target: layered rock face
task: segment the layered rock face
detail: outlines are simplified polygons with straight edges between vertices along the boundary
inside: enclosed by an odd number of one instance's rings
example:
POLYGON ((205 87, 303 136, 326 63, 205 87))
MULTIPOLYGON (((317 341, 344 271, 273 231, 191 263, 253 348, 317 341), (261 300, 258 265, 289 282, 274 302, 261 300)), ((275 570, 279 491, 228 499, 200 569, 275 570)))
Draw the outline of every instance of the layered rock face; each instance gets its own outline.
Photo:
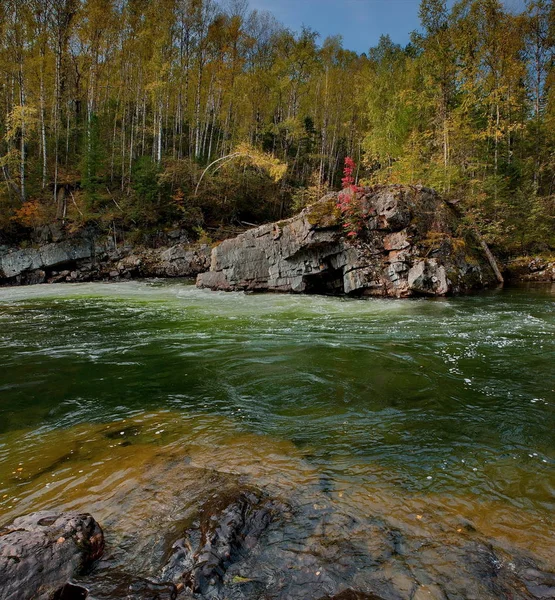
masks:
POLYGON ((75 264, 84 259, 90 259, 94 254, 94 244, 89 240, 75 240, 48 244, 35 248, 21 249, 4 253, 0 258, 0 279, 12 280, 17 281, 17 277, 23 282, 36 283, 46 280, 46 270, 57 265, 75 264))
POLYGON ((193 277, 209 267, 210 248, 205 245, 176 244, 172 246, 156 249, 124 247, 114 248, 108 243, 99 243, 93 239, 78 238, 42 245, 36 248, 30 248, 0 251, 0 285, 34 284, 48 282, 105 280, 138 277, 193 277))
POLYGON ((235 290, 345 294, 371 296, 407 297, 417 295, 439 296, 481 288, 496 283, 497 279, 484 251, 471 232, 464 233, 455 210, 430 189, 418 186, 378 186, 364 189, 356 198, 362 226, 355 236, 348 236, 337 203, 337 194, 330 194, 289 220, 258 227, 223 242, 212 251, 210 271, 199 275, 196 282, 199 287, 230 291, 235 290))

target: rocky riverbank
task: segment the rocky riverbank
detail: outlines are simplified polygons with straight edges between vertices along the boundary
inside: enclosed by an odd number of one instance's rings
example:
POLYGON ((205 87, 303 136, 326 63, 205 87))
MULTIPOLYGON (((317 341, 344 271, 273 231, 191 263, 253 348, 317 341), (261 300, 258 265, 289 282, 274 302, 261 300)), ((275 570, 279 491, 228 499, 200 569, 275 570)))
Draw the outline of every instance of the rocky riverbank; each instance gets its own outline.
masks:
POLYGON ((206 245, 179 243, 155 249, 129 246, 115 246, 111 240, 99 240, 93 237, 82 236, 33 247, 16 249, 0 248, 0 285, 19 285, 45 283, 76 282, 153 277, 193 277, 206 270, 209 265, 210 247, 206 245))
POLYGON ((503 283, 503 278, 510 282, 555 282, 555 261, 554 257, 518 258, 499 266, 480 235, 463 224, 457 211, 434 191, 420 186, 398 186, 369 187, 358 193, 358 208, 361 225, 357 234, 351 237, 345 229, 345 219, 338 207, 338 194, 331 194, 287 220, 255 227, 212 248, 206 244, 192 244, 178 234, 167 236, 160 247, 152 248, 115 243, 111 238, 100 238, 90 233, 65 238, 58 233, 55 240, 23 248, 0 247, 0 285, 10 285, 128 279, 152 277, 197 277, 198 287, 229 291, 260 291, 334 294, 338 295, 408 297, 417 295, 438 296, 468 292, 503 283))
POLYGON ((539 257, 521 257, 513 260, 507 261, 504 267, 504 273, 506 278, 509 283, 520 283, 524 282, 531 283, 555 283, 555 256, 539 257))

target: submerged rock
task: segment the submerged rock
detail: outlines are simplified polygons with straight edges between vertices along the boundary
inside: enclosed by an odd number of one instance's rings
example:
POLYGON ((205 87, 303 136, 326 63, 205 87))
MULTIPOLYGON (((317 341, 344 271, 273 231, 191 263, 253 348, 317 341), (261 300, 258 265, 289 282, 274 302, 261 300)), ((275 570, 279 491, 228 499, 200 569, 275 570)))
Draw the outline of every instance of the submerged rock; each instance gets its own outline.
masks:
POLYGON ((287 505, 254 489, 237 488, 214 494, 201 506, 184 536, 174 543, 165 566, 157 565, 155 555, 150 554, 149 574, 130 566, 129 571, 107 559, 85 575, 79 574, 103 553, 102 531, 90 515, 59 515, 55 513, 36 513, 16 520, 8 527, 0 530, 0 600, 170 600, 192 598, 199 600, 444 600, 450 598, 461 600, 537 600, 555 597, 555 575, 529 556, 494 546, 473 528, 457 528, 455 535, 442 523, 437 523, 436 534, 431 536, 396 528, 386 520, 370 516, 361 518, 338 511, 323 496, 320 503, 287 505))
POLYGON ((15 519, 11 524, 0 529, 0 600, 51 599, 55 593, 60 591, 70 579, 84 570, 95 560, 101 556, 104 546, 103 532, 94 519, 88 514, 45 512, 34 513, 15 519))
MULTIPOLYGON (((419 493, 398 485, 390 487, 376 482, 350 483, 323 474, 310 454, 279 441, 237 431, 222 419, 200 420, 202 429, 182 420, 156 414, 99 426, 86 434, 87 444, 83 450, 83 429, 66 430, 61 446, 46 464, 25 462, 26 481, 35 483, 26 489, 26 502, 86 506, 105 527, 107 552, 88 569, 96 553, 82 549, 85 572, 70 563, 79 553, 70 542, 59 513, 40 513, 48 518, 32 515, 0 530, 0 599, 23 600, 32 596, 20 594, 19 554, 12 553, 5 541, 31 530, 36 550, 23 567, 37 574, 28 594, 54 600, 167 600, 193 598, 200 600, 494 600, 526 600, 555 598, 555 566, 549 546, 524 511, 525 527, 509 539, 497 533, 498 514, 510 524, 506 507, 475 499, 419 493), (94 470, 98 488, 90 490, 90 476, 79 477, 79 482, 41 498, 45 484, 60 463, 77 472, 93 455, 96 463, 110 457, 105 470, 94 470), (68 548, 74 552, 66 562, 52 553, 68 548), (38 569, 62 562, 60 570, 38 569)), ((34 446, 34 453, 43 453, 49 445, 43 441, 34 446)), ((366 471, 374 479, 377 471, 366 471)))
POLYGON ((478 289, 497 282, 497 278, 482 244, 473 232, 459 233, 461 222, 454 209, 432 190, 419 186, 377 186, 360 192, 356 200, 361 222, 359 231, 347 233, 337 204, 338 194, 330 194, 289 220, 258 227, 223 242, 212 251, 210 272, 199 274, 196 285, 210 289, 318 293, 404 297, 419 295, 439 296, 478 289))
MULTIPOLYGON (((178 588, 171 582, 156 582, 116 571, 95 574, 72 585, 72 587, 81 590, 87 600, 175 600, 178 594, 178 588)), ((77 600, 78 597, 74 591, 72 596, 69 596, 67 600, 77 600)), ((60 600, 64 600, 63 596, 60 600)))
POLYGON ((234 497, 226 496, 213 498, 202 507, 198 526, 187 531, 185 537, 177 541, 173 546, 171 556, 162 573, 162 577, 177 582, 183 581, 189 590, 195 593, 205 594, 222 587, 228 566, 243 559, 256 545, 268 526, 279 513, 279 505, 258 493, 251 491, 242 491, 234 497))
POLYGON ((384 600, 378 596, 374 594, 367 594, 362 592, 358 592, 351 589, 348 589, 335 595, 333 597, 327 596, 319 600, 384 600))

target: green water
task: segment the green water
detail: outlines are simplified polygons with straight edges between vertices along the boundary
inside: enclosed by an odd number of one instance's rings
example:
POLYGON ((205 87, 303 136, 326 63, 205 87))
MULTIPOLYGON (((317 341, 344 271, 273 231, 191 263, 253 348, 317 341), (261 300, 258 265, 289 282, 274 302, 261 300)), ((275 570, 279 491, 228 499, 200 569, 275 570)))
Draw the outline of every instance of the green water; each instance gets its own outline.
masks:
MULTIPOLYGON (((323 486, 334 490, 363 489, 382 490, 385 501, 394 497, 409 515, 422 498, 470 517, 483 510, 491 525, 501 513, 499 528, 509 538, 517 538, 535 522, 538 545, 553 543, 549 529, 555 502, 555 294, 552 287, 509 289, 468 297, 432 300, 350 300, 325 297, 229 294, 201 291, 185 283, 134 282, 111 284, 58 285, 0 289, 0 520, 65 499, 72 488, 71 507, 87 504, 79 479, 124 449, 90 453, 73 464, 71 454, 56 455, 56 448, 98 436, 103 426, 122 420, 148 423, 149 436, 140 448, 164 448, 163 435, 173 450, 192 444, 192 436, 204 435, 205 451, 218 447, 223 451, 214 462, 234 473, 252 458, 252 469, 267 460, 266 485, 283 473, 288 460, 311 467, 323 486), (43 491, 58 477, 63 483, 57 496, 43 491), (232 448, 234 438, 245 440, 240 460, 232 448)), ((117 506, 102 505, 103 515, 117 512, 117 506)))

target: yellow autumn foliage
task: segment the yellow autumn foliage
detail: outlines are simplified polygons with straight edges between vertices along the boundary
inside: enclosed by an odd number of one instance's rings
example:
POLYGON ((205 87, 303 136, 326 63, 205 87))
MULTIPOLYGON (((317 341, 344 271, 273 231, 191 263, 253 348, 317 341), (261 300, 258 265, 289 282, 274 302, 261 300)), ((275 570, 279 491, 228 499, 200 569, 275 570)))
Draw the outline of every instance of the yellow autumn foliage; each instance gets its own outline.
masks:
POLYGON ((236 148, 234 154, 249 158, 252 165, 267 171, 272 179, 276 182, 279 182, 284 176, 287 170, 287 164, 272 155, 261 151, 246 143, 241 143, 236 148))

